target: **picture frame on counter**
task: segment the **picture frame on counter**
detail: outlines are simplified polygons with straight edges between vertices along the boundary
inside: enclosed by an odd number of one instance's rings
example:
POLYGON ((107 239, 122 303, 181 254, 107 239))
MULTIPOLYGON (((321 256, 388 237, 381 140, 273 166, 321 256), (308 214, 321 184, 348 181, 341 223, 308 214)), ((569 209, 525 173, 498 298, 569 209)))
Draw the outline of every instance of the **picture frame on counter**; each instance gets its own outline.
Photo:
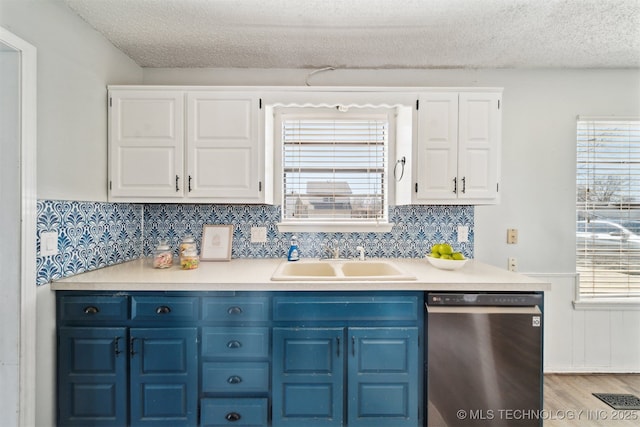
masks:
POLYGON ((233 225, 213 225, 207 224, 203 226, 201 246, 201 254, 200 259, 203 261, 229 261, 231 258, 231 252, 233 236, 233 225))

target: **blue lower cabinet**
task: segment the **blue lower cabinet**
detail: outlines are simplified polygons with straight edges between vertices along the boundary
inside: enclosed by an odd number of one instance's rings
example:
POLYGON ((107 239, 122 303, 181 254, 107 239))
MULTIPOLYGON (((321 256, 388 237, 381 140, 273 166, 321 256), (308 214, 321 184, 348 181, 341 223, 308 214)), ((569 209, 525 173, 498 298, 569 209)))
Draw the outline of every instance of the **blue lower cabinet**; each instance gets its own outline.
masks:
POLYGON ((131 328, 130 333, 130 372, 131 426, 195 426, 197 422, 198 376, 197 337, 197 328, 131 328))
POLYGON ((126 328, 90 327, 63 327, 58 330, 58 380, 57 384, 58 402, 58 426, 94 426, 99 427, 127 425, 127 410, 128 406, 127 389, 127 373, 126 328))
POLYGON ((420 381, 418 327, 382 327, 368 328, 350 327, 346 328, 273 328, 273 409, 272 418, 273 426, 336 426, 415 427, 419 425, 419 393, 420 381))
POLYGON ((418 351, 418 327, 383 327, 381 328, 348 328, 349 344, 353 347, 349 350, 347 387, 349 396, 348 415, 348 426, 398 427, 418 425, 419 356, 418 351))
POLYGON ((268 405, 267 398, 206 398, 201 400, 201 427, 221 427, 230 426, 253 427, 264 427, 268 426, 268 405))
POLYGON ((343 426, 343 405, 344 359, 345 355, 344 344, 344 328, 274 328, 273 335, 272 422, 274 426, 303 426, 307 427, 322 426, 343 426))

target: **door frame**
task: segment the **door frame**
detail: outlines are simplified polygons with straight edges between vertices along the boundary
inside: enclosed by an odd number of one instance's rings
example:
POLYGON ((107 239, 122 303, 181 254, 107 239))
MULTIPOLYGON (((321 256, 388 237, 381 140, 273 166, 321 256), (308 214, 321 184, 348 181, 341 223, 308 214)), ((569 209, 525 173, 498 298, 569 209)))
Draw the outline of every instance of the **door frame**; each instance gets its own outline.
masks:
POLYGON ((20 55, 20 149, 20 196, 21 202, 20 247, 20 302, 19 385, 20 389, 19 402, 19 426, 35 426, 36 400, 36 319, 37 315, 36 294, 36 227, 37 205, 36 157, 37 113, 37 52, 35 47, 0 26, 0 42, 15 49, 20 55))

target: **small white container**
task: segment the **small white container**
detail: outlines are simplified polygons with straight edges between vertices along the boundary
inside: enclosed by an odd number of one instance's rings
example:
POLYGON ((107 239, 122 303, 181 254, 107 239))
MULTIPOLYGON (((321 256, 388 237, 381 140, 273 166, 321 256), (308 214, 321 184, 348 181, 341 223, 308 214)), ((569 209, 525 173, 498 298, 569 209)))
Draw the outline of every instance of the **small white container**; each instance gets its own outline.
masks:
POLYGON ((462 268, 466 263, 469 259, 459 260, 454 260, 435 258, 428 255, 424 258, 426 258, 430 264, 439 269, 448 270, 456 270, 462 268))
POLYGON ((173 264, 173 253, 170 247, 165 240, 160 240, 159 244, 155 249, 153 253, 153 267, 161 269, 170 268, 173 264))

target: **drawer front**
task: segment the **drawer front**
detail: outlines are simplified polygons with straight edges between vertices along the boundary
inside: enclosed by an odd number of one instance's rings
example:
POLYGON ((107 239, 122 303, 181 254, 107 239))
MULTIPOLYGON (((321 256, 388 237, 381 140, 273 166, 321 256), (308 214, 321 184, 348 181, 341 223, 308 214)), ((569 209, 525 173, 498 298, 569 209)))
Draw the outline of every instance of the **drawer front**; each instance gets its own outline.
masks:
POLYGON ((212 297, 204 297, 202 304, 202 320, 209 321, 237 322, 250 321, 265 321, 269 320, 269 297, 224 297, 220 298, 212 297))
POLYGON ((269 366, 268 362, 210 362, 203 363, 202 376, 202 387, 204 393, 214 393, 218 392, 229 393, 240 393, 245 392, 264 393, 268 392, 269 386, 269 366))
POLYGON ((229 358, 233 359, 238 358, 255 358, 268 357, 269 351, 269 329, 265 327, 247 328, 249 327, 204 327, 202 330, 202 356, 206 357, 229 358))
POLYGON ((132 320, 162 320, 185 321, 195 321, 198 317, 198 297, 177 297, 132 296, 132 320))
POLYGON ((364 320, 391 320, 414 321, 418 319, 419 304, 417 296, 378 296, 372 297, 350 296, 307 297, 301 296, 285 296, 281 297, 274 297, 274 321, 311 320, 315 321, 364 320))
POLYGON ((267 398, 209 398, 201 400, 201 427, 214 427, 237 426, 266 427, 268 422, 267 413, 267 398))
POLYGON ((64 296, 59 299, 60 320, 64 321, 76 321, 80 320, 87 321, 106 321, 127 320, 128 316, 128 298, 124 296, 64 296))

